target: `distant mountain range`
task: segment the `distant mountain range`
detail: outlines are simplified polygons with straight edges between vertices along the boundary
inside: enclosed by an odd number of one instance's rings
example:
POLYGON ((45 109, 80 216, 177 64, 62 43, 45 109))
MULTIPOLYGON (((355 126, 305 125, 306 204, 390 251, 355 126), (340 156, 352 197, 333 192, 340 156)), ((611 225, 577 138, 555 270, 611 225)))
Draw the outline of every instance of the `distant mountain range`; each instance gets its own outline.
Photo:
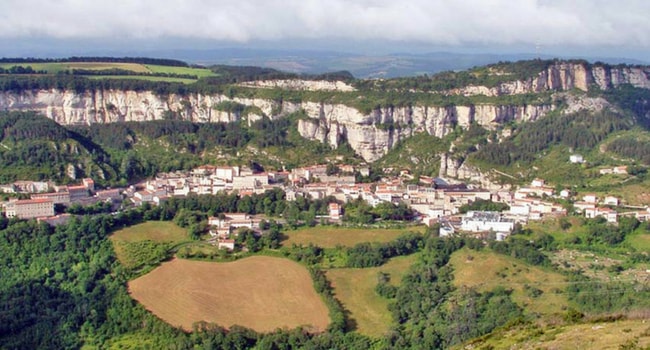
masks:
MULTIPOLYGON (((443 71, 454 71, 467 69, 501 61, 514 61, 538 58, 547 59, 556 58, 549 55, 539 55, 532 53, 510 54, 481 54, 445 52, 417 53, 398 52, 387 54, 362 54, 331 51, 299 50, 251 49, 241 48, 227 48, 208 50, 176 50, 172 52, 163 51, 150 53, 158 57, 174 58, 205 65, 220 64, 267 67, 289 72, 317 74, 327 72, 346 70, 352 73, 356 78, 388 78, 432 74, 443 71)), ((649 64, 640 60, 624 58, 600 57, 584 57, 587 61, 594 62, 599 61, 611 64, 649 64)))

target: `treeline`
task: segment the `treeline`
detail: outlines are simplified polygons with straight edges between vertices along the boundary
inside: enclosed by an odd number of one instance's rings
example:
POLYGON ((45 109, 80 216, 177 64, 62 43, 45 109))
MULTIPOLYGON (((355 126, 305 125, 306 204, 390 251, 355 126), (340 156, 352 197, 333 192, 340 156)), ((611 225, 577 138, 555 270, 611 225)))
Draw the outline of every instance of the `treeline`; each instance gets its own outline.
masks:
POLYGON ((13 66, 9 68, 6 68, 0 67, 0 74, 45 74, 46 72, 47 71, 41 70, 37 71, 35 70, 30 66, 22 67, 24 66, 13 66))
POLYGON ((346 265, 349 267, 358 268, 374 267, 382 265, 387 262, 390 258, 398 256, 409 255, 422 249, 425 241, 425 237, 417 233, 407 233, 390 242, 382 243, 360 243, 346 250, 347 257, 347 261, 346 265))
POLYGON ((32 112, 0 112, 0 130, 2 130, 1 141, 7 141, 13 143, 33 139, 44 139, 54 141, 63 141, 72 137, 72 134, 65 128, 48 118, 43 117, 32 112))
POLYGON ((624 157, 633 159, 647 165, 650 164, 650 142, 640 140, 634 137, 620 137, 607 144, 607 150, 624 157))
POLYGON ((90 79, 82 76, 78 76, 62 74, 63 75, 36 75, 32 76, 14 75, 10 75, 0 76, 0 91, 16 93, 17 94, 27 91, 52 89, 73 91, 79 93, 90 91, 103 90, 146 91, 151 91, 159 95, 179 94, 184 95, 196 91, 208 91, 215 94, 221 90, 212 86, 202 86, 191 89, 192 84, 187 84, 167 82, 132 79, 90 79))
POLYGON ((511 208, 507 204, 499 202, 494 202, 490 200, 477 199, 477 200, 472 202, 468 204, 462 205, 459 209, 459 213, 463 214, 469 211, 495 211, 499 212, 508 210, 511 208))
POLYGON ((561 115, 555 114, 541 119, 533 123, 522 124, 512 137, 500 143, 488 143, 471 155, 475 160, 493 165, 508 166, 517 162, 526 163, 532 162, 541 151, 548 149, 551 145, 562 144, 577 150, 589 150, 614 132, 631 128, 634 122, 623 115, 606 110, 596 113, 583 111, 568 115, 561 115))
POLYGON ((373 207, 363 200, 358 198, 354 200, 347 202, 344 207, 345 214, 344 219, 347 222, 358 224, 371 224, 379 220, 388 220, 407 221, 413 219, 414 213, 412 209, 404 203, 394 204, 391 202, 382 202, 373 207))
POLYGON ((58 74, 70 74, 74 75, 97 76, 142 76, 165 77, 188 79, 198 79, 198 75, 188 74, 171 73, 159 72, 138 72, 130 70, 117 68, 105 69, 79 69, 75 68, 70 71, 63 71, 58 74))
POLYGON ((92 56, 73 56, 68 58, 0 58, 0 63, 55 63, 78 62, 103 62, 126 63, 133 63, 180 67, 190 67, 187 63, 179 60, 142 57, 114 57, 92 56))

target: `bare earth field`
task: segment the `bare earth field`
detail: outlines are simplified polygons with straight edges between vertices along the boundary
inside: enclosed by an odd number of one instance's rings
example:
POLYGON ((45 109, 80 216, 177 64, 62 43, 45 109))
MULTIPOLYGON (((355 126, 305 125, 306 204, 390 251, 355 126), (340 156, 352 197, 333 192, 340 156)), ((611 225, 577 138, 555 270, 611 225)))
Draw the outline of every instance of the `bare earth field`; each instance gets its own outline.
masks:
POLYGON ((323 332, 329 323, 328 310, 321 298, 314 290, 312 280, 307 270, 299 264, 287 259, 262 256, 255 256, 233 262, 217 263, 175 259, 162 265, 146 275, 129 282, 129 290, 133 298, 137 300, 156 315, 170 324, 190 331, 193 323, 202 320, 216 323, 227 328, 233 325, 239 325, 251 328, 259 332, 266 332, 281 328, 294 328, 298 326, 310 326, 313 332, 323 332))
POLYGON ((412 227, 401 229, 353 228, 348 228, 332 226, 317 226, 315 227, 302 228, 294 231, 286 231, 283 234, 289 237, 281 243, 286 246, 291 246, 292 244, 303 245, 313 244, 323 248, 333 248, 338 245, 347 246, 353 246, 359 243, 368 242, 388 242, 393 240, 401 235, 411 231, 419 232, 423 232, 425 226, 412 227))
POLYGON ((398 285, 412 264, 417 261, 418 254, 412 255, 393 258, 382 266, 371 268, 344 268, 327 270, 326 275, 332 284, 335 296, 350 313, 351 318, 356 322, 356 329, 359 333, 373 337, 381 337, 388 331, 393 321, 388 308, 389 300, 378 295, 375 290, 378 280, 378 272, 389 273, 391 284, 398 285))

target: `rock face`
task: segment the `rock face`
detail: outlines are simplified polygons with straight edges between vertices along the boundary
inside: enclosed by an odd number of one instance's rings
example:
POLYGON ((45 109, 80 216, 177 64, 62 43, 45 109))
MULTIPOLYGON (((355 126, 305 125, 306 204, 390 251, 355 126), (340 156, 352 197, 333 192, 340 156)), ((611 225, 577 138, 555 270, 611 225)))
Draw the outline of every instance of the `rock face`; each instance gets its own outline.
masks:
POLYGON ((600 65, 587 65, 583 63, 559 62, 551 65, 536 76, 523 81, 519 80, 501 83, 494 87, 476 86, 469 86, 447 91, 446 94, 471 96, 476 95, 495 96, 544 92, 549 91, 564 91, 575 89, 586 91, 595 86, 602 90, 617 87, 624 84, 628 84, 640 88, 650 88, 650 67, 636 67, 626 66, 616 67, 600 65))
POLYGON ((440 163, 439 177, 444 178, 450 178, 459 179, 479 186, 490 191, 507 190, 511 188, 511 184, 500 184, 492 180, 488 174, 483 173, 478 169, 461 160, 452 157, 445 153, 446 154, 441 154, 440 158, 441 164, 440 163))
POLYGON ((555 108, 553 105, 541 105, 507 106, 485 105, 437 107, 425 106, 379 108, 367 115, 362 114, 355 109, 344 105, 331 105, 306 102, 301 105, 311 119, 299 121, 298 130, 303 137, 329 143, 333 147, 337 147, 341 139, 346 139, 352 148, 367 161, 376 161, 398 142, 416 133, 423 132, 439 137, 445 136, 457 125, 464 128, 475 122, 488 128, 510 121, 529 121, 537 119, 555 108))
POLYGON ((357 90, 354 87, 341 81, 311 80, 289 79, 280 79, 276 80, 264 80, 240 83, 239 85, 247 87, 272 88, 277 88, 291 90, 314 91, 334 91, 349 92, 357 90))
MULTIPOLYGON (((401 107, 379 107, 367 114, 347 105, 322 103, 307 101, 280 101, 257 98, 232 98, 217 94, 159 95, 150 91, 97 90, 79 93, 71 91, 53 89, 28 91, 22 93, 0 92, 0 110, 35 110, 63 125, 160 120, 173 116, 195 122, 232 122, 245 119, 250 123, 265 116, 273 119, 303 110, 307 117, 299 121, 298 130, 302 136, 338 147, 345 139, 355 151, 367 161, 375 161, 386 153, 400 141, 416 133, 424 132, 441 138, 458 126, 465 128, 474 122, 488 128, 511 121, 534 121, 557 107, 553 104, 531 105, 503 105, 487 104, 438 106, 416 105, 401 107), (256 108, 248 110, 259 111, 244 115, 219 110, 217 106, 225 100, 256 108)), ((536 77, 523 81, 505 82, 494 87, 472 86, 445 92, 449 94, 475 95, 479 94, 493 96, 551 91, 560 92, 575 89, 587 90, 593 86, 605 89, 625 84, 631 84, 638 87, 650 88, 650 67, 611 67, 564 62, 551 65, 536 77)), ((302 90, 323 90, 350 91, 352 87, 343 83, 293 80, 250 82, 257 87, 277 87, 302 90)), ((576 109, 606 106, 606 101, 585 98, 575 103, 567 102, 576 109)))

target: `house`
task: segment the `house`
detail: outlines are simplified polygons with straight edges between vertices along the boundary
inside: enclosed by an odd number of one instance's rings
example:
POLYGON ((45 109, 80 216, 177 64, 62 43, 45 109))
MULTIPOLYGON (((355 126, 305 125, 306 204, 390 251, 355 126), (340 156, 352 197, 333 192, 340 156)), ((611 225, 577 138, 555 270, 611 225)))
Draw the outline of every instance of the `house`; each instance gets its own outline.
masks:
POLYGON ((588 218, 604 217, 608 223, 614 223, 618 222, 618 213, 610 208, 594 207, 596 208, 585 209, 585 217, 588 218))
POLYGON ((231 251, 235 249, 235 240, 233 239, 220 239, 217 241, 218 249, 226 249, 231 251))
POLYGON ((595 202, 575 202, 573 205, 576 210, 576 211, 583 212, 589 209, 591 209, 595 208, 596 205, 595 202))
POLYGON ((119 201, 123 198, 122 197, 120 189, 109 189, 105 190, 97 191, 96 194, 97 197, 103 200, 107 200, 109 199, 113 201, 119 201))
POLYGON ((17 217, 21 219, 28 219, 40 217, 48 217, 54 215, 54 202, 50 199, 42 198, 40 199, 16 200, 5 203, 6 217, 10 218, 17 217))
POLYGON ((628 167, 626 166, 619 166, 617 167, 600 169, 599 172, 601 175, 608 174, 613 174, 624 175, 628 174, 628 167))
POLYGON ((574 154, 569 157, 570 162, 574 164, 579 164, 584 163, 584 159, 582 155, 578 154, 574 154))
POLYGON ((545 184, 545 180, 539 178, 535 178, 531 183, 531 187, 543 187, 545 184))
POLYGON ((606 205, 614 206, 618 206, 620 201, 619 198, 618 198, 614 196, 606 196, 603 200, 603 204, 606 205))
POLYGON ((624 174, 622 175, 628 174, 628 167, 626 166, 618 166, 613 168, 613 173, 616 174, 624 174))
POLYGON ((563 198, 570 198, 571 196, 571 191, 568 189, 564 189, 560 191, 560 197, 563 198))
POLYGON ((583 201, 587 203, 597 203, 597 196, 594 194, 585 194, 583 197, 583 201))
POLYGON ((259 224, 260 220, 254 219, 248 214, 244 213, 224 213, 224 215, 220 217, 208 217, 208 225, 213 226, 218 229, 224 229, 233 230, 239 228, 244 227, 255 230, 259 228, 259 224))
POLYGON ((330 219, 335 220, 340 220, 341 214, 341 207, 339 203, 330 203, 329 206, 329 213, 330 219))

